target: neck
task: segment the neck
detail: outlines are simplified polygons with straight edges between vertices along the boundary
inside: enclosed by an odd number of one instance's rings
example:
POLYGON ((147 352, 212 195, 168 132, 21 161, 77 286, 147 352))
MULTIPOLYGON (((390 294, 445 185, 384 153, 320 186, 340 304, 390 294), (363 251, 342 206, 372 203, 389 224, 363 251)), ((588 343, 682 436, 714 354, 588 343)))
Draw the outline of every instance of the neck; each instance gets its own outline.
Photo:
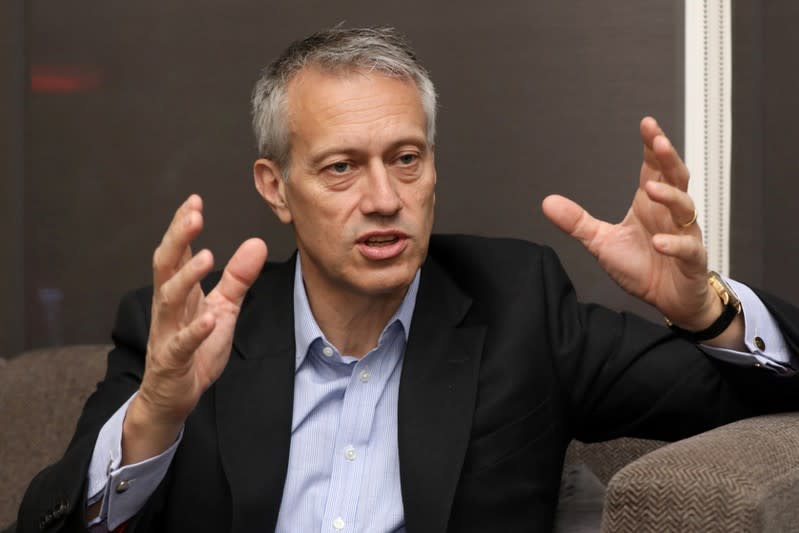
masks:
POLYGON ((377 346, 380 336, 388 321, 397 311, 407 291, 407 286, 401 293, 376 296, 366 296, 358 297, 351 294, 343 295, 316 290, 305 281, 305 287, 310 307, 314 318, 327 339, 344 355, 360 358, 377 346))

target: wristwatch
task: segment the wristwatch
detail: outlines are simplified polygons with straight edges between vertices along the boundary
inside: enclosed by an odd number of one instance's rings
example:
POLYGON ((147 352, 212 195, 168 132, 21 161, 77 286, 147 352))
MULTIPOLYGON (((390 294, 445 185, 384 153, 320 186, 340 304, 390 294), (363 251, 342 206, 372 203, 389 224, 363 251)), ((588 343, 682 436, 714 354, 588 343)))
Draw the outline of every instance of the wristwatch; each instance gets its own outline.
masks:
POLYGON ((743 310, 739 299, 727 282, 716 272, 710 271, 708 277, 708 283, 720 298, 724 307, 722 314, 709 326, 705 330, 693 331, 686 330, 675 325, 666 317, 666 322, 671 330, 680 336, 688 340, 695 342, 699 342, 711 339, 716 337, 726 330, 738 314, 743 310))

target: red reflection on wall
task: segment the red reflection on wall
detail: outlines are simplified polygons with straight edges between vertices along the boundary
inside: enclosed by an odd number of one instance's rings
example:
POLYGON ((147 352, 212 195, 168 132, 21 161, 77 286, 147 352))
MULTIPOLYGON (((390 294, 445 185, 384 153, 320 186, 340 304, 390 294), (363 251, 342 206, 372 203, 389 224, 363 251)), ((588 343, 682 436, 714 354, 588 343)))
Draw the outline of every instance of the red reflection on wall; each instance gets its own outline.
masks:
POLYGON ((31 91, 35 93, 73 93, 90 91, 100 86, 103 77, 98 71, 91 67, 60 65, 32 65, 30 72, 30 83, 31 91))

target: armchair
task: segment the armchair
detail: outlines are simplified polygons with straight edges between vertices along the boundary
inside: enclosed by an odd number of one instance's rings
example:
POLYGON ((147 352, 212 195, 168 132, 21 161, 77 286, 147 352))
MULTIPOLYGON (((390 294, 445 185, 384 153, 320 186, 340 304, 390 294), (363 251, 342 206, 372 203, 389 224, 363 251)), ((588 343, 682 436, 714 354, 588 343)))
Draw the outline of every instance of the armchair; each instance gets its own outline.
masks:
MULTIPOLYGON (((635 439, 624 439, 589 445, 574 442, 567 453, 557 531, 570 532, 671 532, 707 531, 772 532, 799 530, 799 412, 743 420, 673 444, 635 439), (593 494, 594 498, 582 498, 580 492, 593 494), (571 519, 579 515, 579 524, 571 519)), ((41 468, 57 460, 67 445, 83 404, 104 373, 109 345, 86 345, 41 349, 21 354, 8 360, 0 359, 0 426, 3 435, 0 447, 0 528, 13 522, 23 493, 29 481, 41 468)))

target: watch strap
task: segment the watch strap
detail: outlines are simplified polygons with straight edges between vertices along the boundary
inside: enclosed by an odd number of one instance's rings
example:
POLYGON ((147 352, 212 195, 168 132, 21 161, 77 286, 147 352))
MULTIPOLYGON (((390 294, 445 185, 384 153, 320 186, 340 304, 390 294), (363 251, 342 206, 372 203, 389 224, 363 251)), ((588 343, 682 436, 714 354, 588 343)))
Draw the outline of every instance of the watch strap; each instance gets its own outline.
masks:
POLYGON ((694 342, 699 342, 711 339, 716 337, 725 331, 739 313, 739 309, 732 305, 725 305, 722 313, 708 328, 698 331, 689 331, 673 324, 669 322, 669 328, 675 333, 681 337, 694 342))

